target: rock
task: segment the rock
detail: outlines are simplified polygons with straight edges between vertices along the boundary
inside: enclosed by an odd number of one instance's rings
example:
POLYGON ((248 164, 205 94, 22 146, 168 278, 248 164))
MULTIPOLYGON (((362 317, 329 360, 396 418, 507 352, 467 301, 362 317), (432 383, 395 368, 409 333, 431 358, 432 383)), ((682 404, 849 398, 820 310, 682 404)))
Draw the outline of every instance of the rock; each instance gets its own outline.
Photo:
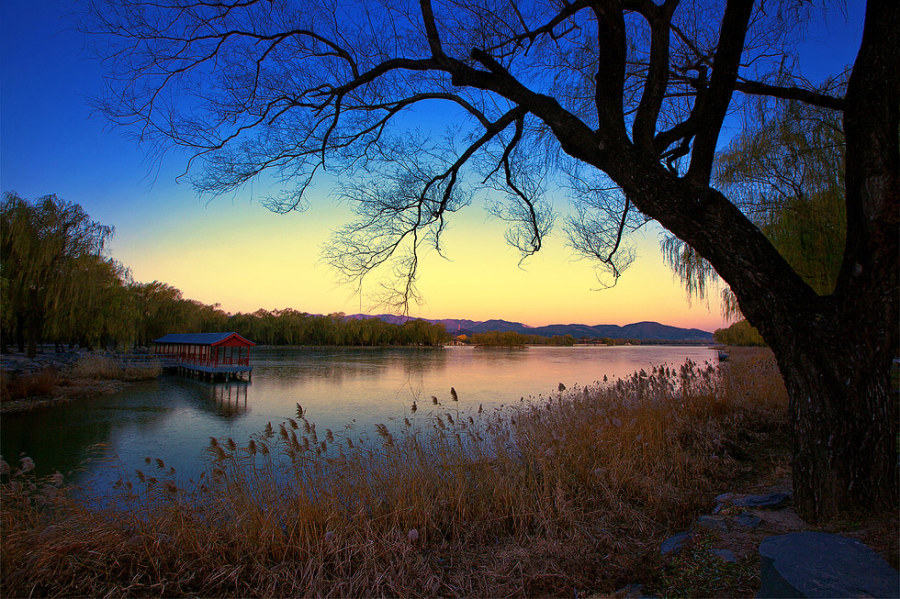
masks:
POLYGON ((632 583, 615 591, 612 597, 619 598, 625 598, 629 599, 641 597, 643 588, 641 584, 632 583))
POLYGON ((671 554, 676 555, 681 552, 684 548, 685 543, 689 540, 691 536, 690 532, 682 532, 674 535, 664 541, 660 547, 660 553, 663 555, 671 554))
POLYGON ((723 532, 728 532, 728 525, 722 518, 705 515, 698 518, 697 523, 700 527, 710 530, 713 530, 723 532))
POLYGON ((727 502, 733 499, 735 495, 731 492, 727 492, 717 496, 714 500, 718 503, 722 503, 727 502))
POLYGON ((759 526, 762 521, 759 517, 755 515, 750 513, 745 512, 731 518, 733 521, 742 526, 748 528, 755 528, 759 526))
POLYGON ((749 495, 732 501, 733 505, 741 507, 752 507, 779 508, 784 506, 791 497, 790 493, 773 493, 765 495, 749 495))
POLYGON ((784 597, 897 597, 900 590, 900 574, 875 552, 857 540, 834 534, 815 532, 799 532, 765 538, 760 545, 759 550, 761 561, 761 585, 757 596, 761 598, 784 597))
POLYGON ((733 563, 737 563, 737 558, 735 554, 731 551, 727 549, 719 549, 715 548, 710 550, 710 554, 711 553, 726 562, 733 563))

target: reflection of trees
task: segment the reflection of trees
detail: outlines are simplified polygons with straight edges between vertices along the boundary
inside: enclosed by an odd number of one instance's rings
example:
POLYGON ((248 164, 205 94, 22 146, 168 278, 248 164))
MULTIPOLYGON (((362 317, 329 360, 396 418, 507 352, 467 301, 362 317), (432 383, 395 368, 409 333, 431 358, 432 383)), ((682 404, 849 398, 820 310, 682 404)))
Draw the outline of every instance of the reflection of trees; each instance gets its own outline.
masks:
POLYGON ((95 446, 110 443, 116 433, 127 427, 156 425, 171 413, 169 409, 131 411, 121 395, 116 396, 55 406, 49 409, 4 415, 2 419, 2 433, 0 437, 0 452, 11 465, 16 465, 20 456, 23 452, 35 461, 37 475, 41 476, 58 471, 65 473, 79 469, 89 459, 103 454, 95 446), (123 408, 118 402, 126 404, 123 408))

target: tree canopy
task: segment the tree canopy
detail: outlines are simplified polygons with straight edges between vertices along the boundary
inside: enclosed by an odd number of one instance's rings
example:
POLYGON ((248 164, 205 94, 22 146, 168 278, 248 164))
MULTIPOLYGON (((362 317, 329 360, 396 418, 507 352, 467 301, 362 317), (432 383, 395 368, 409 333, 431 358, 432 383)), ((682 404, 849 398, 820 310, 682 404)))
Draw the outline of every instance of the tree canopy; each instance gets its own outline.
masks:
MULTIPOLYGON (((33 357, 45 328, 57 330, 77 324, 88 325, 84 310, 89 310, 99 294, 110 292, 101 281, 110 270, 115 271, 118 267, 102 257, 103 250, 114 229, 91 220, 79 204, 65 202, 52 194, 30 202, 11 192, 4 194, 0 215, 0 267, 4 296, 2 316, 5 327, 12 331, 14 322, 20 346, 27 343, 29 356, 33 357), (82 311, 81 318, 75 318, 75 311, 82 311)), ((103 318, 102 313, 93 313, 92 324, 103 318)))

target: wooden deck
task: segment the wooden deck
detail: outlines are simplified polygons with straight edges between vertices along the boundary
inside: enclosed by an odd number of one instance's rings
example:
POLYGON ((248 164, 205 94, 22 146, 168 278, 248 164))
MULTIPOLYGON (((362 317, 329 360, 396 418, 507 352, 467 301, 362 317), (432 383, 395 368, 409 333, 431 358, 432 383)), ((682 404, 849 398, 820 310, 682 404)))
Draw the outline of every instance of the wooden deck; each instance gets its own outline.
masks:
POLYGON ((200 359, 185 359, 170 355, 160 354, 121 354, 110 353, 102 355, 108 358, 114 360, 118 366, 124 369, 131 368, 147 368, 159 366, 164 370, 173 371, 190 376, 196 376, 202 379, 214 380, 221 377, 227 380, 242 379, 242 375, 246 372, 248 382, 251 378, 253 367, 244 360, 233 363, 221 363, 215 364, 208 360, 200 359))
POLYGON ((220 378, 227 380, 241 379, 243 374, 246 373, 248 381, 252 379, 252 373, 253 367, 247 364, 221 364, 216 365, 207 363, 202 361, 182 360, 174 358, 166 358, 160 361, 164 369, 173 369, 179 373, 189 376, 195 376, 201 379, 207 379, 211 381, 220 378))

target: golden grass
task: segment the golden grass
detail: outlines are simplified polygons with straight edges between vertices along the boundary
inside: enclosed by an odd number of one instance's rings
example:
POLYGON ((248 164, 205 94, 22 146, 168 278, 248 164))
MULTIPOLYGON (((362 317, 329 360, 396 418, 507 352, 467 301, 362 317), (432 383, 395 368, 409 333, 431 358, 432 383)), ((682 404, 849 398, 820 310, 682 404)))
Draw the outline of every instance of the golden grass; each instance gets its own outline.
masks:
POLYGON ((2 595, 273 596, 506 596, 608 593, 657 566, 659 541, 683 527, 736 477, 754 467, 745 455, 784 428, 787 401, 772 360, 756 349, 719 370, 693 365, 638 373, 626 380, 562 392, 540 403, 493 414, 444 411, 424 427, 408 421, 401 431, 377 426, 378 442, 361 443, 343 434, 317 431, 301 414, 240 444, 230 439, 210 439, 208 471, 195 483, 179 487, 170 469, 158 459, 119 483, 120 509, 90 509, 74 501, 55 480, 35 481, 22 465, 5 477, 2 487, 2 595))
POLYGON ((34 373, 15 376, 4 373, 0 382, 0 401, 5 401, 19 399, 26 399, 43 396, 51 393, 59 383, 60 377, 58 372, 55 368, 49 367, 34 373))
POLYGON ((144 366, 134 366, 122 367, 115 359, 101 355, 88 355, 75 362, 70 371, 70 376, 77 379, 99 379, 133 381, 155 378, 161 373, 161 368, 158 363, 144 366))

